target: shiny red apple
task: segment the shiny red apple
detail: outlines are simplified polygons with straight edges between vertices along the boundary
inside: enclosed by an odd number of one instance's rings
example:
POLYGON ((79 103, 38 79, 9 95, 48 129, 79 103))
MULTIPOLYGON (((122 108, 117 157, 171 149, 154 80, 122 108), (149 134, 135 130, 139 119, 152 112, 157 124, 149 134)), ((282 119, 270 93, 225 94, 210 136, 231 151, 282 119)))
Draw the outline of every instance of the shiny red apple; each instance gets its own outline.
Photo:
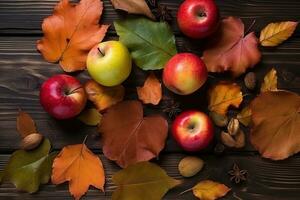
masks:
POLYGON ((213 125, 209 117, 205 113, 195 110, 189 110, 191 111, 186 111, 177 116, 172 125, 172 132, 173 136, 179 145, 186 151, 192 152, 199 151, 207 147, 213 139, 214 133, 213 125))
POLYGON ((167 63, 164 68, 163 73, 163 82, 167 88, 175 93, 182 95, 187 95, 192 93, 199 89, 203 85, 207 79, 207 71, 206 66, 202 59, 196 55, 191 53, 179 53, 172 57, 167 63))
POLYGON ((76 116, 82 111, 85 106, 87 98, 84 90, 81 84, 77 79, 73 77, 68 75, 61 74, 53 76, 44 82, 41 87, 40 92, 40 102, 43 107, 49 114, 55 118, 60 119, 68 119, 76 116))
POLYGON ((214 0, 185 0, 180 6, 177 15, 177 22, 180 29, 186 36, 196 39, 201 39, 206 37, 210 35, 217 30, 219 22, 219 12, 214 0))

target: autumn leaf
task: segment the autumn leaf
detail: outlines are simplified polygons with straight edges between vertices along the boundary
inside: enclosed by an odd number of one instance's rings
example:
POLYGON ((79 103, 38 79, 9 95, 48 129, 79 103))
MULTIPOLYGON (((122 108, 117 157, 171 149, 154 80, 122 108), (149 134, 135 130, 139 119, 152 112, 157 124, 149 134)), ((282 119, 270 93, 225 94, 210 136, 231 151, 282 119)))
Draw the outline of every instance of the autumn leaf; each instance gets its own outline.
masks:
POLYGON ((157 165, 153 163, 147 162, 141 162, 134 165, 131 165, 127 168, 120 171, 113 175, 112 179, 113 183, 117 185, 117 189, 113 193, 112 200, 139 200, 147 198, 147 200, 156 200, 160 199, 172 188, 180 184, 181 181, 172 178, 168 176, 166 172, 157 165))
POLYGON ((137 91, 139 99, 142 100, 143 103, 148 104, 158 105, 162 97, 162 93, 161 84, 157 78, 156 77, 154 73, 151 73, 146 80, 143 87, 137 87, 137 91))
POLYGON ((41 145, 37 148, 31 151, 18 150, 13 153, 10 158, 7 165, 6 165, 2 175, 2 181, 5 182, 7 181, 13 183, 18 190, 27 191, 25 192, 33 193, 38 191, 40 185, 48 183, 51 175, 51 168, 53 160, 56 154, 52 153, 49 154, 51 146, 49 139, 44 139, 41 145))
POLYGON ((193 195, 202 200, 214 200, 224 196, 228 193, 231 189, 226 186, 226 185, 216 182, 209 180, 205 180, 198 183, 198 184, 193 187, 193 195))
POLYGON ((250 106, 252 113, 252 119, 253 125, 250 134, 250 140, 252 144, 260 153, 263 157, 275 160, 282 160, 300 151, 300 136, 299 132, 300 128, 300 96, 294 93, 286 91, 268 91, 261 94, 253 100, 250 106))
POLYGON ((141 14, 146 16, 151 19, 155 20, 155 16, 152 13, 145 0, 111 0, 111 2, 114 8, 117 9, 123 10, 133 14, 141 14))
POLYGON ((220 82, 212 87, 209 91, 208 93, 209 105, 209 110, 224 116, 227 112, 229 107, 232 106, 238 108, 241 103, 243 99, 243 95, 242 94, 241 89, 236 83, 220 82))
POLYGON ((276 91, 277 89, 277 73, 275 69, 274 68, 266 74, 264 78, 264 80, 261 86, 261 90, 260 90, 261 92, 272 91, 276 91))
POLYGON ((119 40, 127 46, 131 53, 132 58, 137 66, 144 70, 155 70, 164 68, 165 65, 168 60, 177 53, 175 41, 175 37, 169 25, 165 22, 154 22, 146 18, 128 18, 124 20, 116 20, 114 24, 116 31, 119 37, 119 40))
POLYGON ((99 111, 102 111, 119 102, 123 100, 125 93, 125 88, 121 85, 110 87, 103 86, 92 80, 90 80, 85 83, 84 87, 90 101, 92 101, 96 107, 99 111))
POLYGON ((104 191, 105 176, 103 166, 101 161, 99 157, 90 151, 85 144, 78 144, 76 145, 71 145, 64 147, 57 157, 55 159, 53 163, 52 170, 52 175, 51 179, 53 184, 60 184, 69 181, 69 190, 72 196, 77 200, 81 198, 87 191, 90 185, 91 185, 103 191, 104 191))
POLYGON ((261 31, 260 36, 260 44, 263 46, 273 47, 278 45, 280 44, 289 38, 294 32, 298 24, 298 22, 288 21, 284 21, 286 22, 281 22, 271 23, 269 24, 261 31))
POLYGON ((157 156, 164 146, 168 131, 168 123, 162 116, 156 115, 143 117, 143 107, 140 101, 123 101, 111 107, 104 113, 101 125, 100 124, 99 130, 101 134, 103 146, 103 153, 107 158, 116 162, 120 166, 124 168, 131 164, 134 164, 141 161, 147 161, 157 156))
POLYGON ((100 122, 101 124, 102 115, 94 108, 90 108, 92 109, 87 109, 82 112, 78 117, 79 120, 85 124, 91 126, 95 126, 99 124, 100 122))
POLYGON ((241 124, 242 123, 244 126, 248 127, 251 122, 251 117, 252 113, 250 108, 248 107, 250 106, 246 106, 245 109, 244 107, 240 113, 238 113, 237 118, 241 124))
POLYGON ((19 113, 17 117, 17 129, 21 136, 24 138, 28 135, 33 133, 37 133, 36 126, 34 121, 29 114, 21 110, 19 110, 19 113))
POLYGON ((258 48, 258 40, 253 32, 252 32, 245 36, 244 33, 244 25, 241 19, 233 17, 229 17, 222 20, 219 31, 216 36, 214 36, 217 40, 208 45, 208 48, 204 50, 203 54, 203 58, 205 62, 209 72, 219 72, 230 71, 233 76, 236 77, 244 73, 247 69, 255 66, 260 60, 261 54, 258 48))
POLYGON ((59 62, 64 71, 68 72, 72 72, 85 69, 87 55, 90 49, 98 43, 102 41, 109 26, 107 25, 99 25, 100 16, 101 16, 103 8, 103 3, 99 0, 81 0, 78 4, 71 3, 67 0, 61 0, 55 7, 52 15, 44 19, 42 26, 44 37, 40 40, 37 41, 37 48, 48 62, 54 63, 59 62))

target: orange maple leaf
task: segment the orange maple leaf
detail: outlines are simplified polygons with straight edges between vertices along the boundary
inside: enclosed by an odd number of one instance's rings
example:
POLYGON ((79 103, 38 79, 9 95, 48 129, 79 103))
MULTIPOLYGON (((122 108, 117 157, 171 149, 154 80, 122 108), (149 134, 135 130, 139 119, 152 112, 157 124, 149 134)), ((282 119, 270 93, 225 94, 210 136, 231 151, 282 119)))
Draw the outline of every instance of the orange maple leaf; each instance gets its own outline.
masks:
POLYGON ((139 99, 144 103, 146 104, 150 103, 154 105, 157 105, 160 101, 162 97, 162 93, 161 84, 157 78, 156 77, 154 73, 151 73, 146 80, 143 87, 137 87, 137 91, 139 99))
POLYGON ((61 0, 55 7, 52 15, 44 19, 42 26, 44 37, 40 40, 37 41, 37 48, 48 62, 52 62, 54 63, 59 62, 64 71, 71 72, 85 69, 87 55, 89 51, 93 46, 102 41, 109 26, 110 25, 100 25, 99 22, 103 7, 102 1, 98 0, 82 0, 77 4, 72 4, 67 0, 61 0))
POLYGON ((64 147, 57 157, 55 159, 53 163, 52 175, 51 179, 53 184, 60 184, 64 182, 69 181, 69 190, 76 200, 80 199, 82 195, 84 195, 88 189, 90 185, 91 185, 103 191, 104 191, 105 176, 103 166, 101 161, 98 156, 94 154, 89 150, 85 144, 78 144, 64 147))

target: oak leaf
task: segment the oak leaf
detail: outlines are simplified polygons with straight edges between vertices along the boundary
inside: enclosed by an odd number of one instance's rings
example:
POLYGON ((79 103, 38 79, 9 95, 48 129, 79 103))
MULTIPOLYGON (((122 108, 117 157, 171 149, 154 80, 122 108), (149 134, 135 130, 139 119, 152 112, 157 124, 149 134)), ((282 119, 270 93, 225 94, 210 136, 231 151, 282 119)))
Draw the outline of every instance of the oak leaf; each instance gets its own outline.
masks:
POLYGON ((91 126, 95 126, 99 124, 100 123, 101 123, 102 116, 99 112, 99 111, 94 108, 90 108, 92 109, 87 109, 83 111, 82 112, 78 117, 79 120, 85 124, 91 126))
POLYGON ((219 72, 230 71, 233 76, 236 77, 244 73, 247 69, 255 66, 259 62, 261 57, 261 53, 258 48, 258 40, 253 31, 245 36, 244 33, 244 25, 241 19, 233 17, 229 17, 222 20, 219 30, 214 37, 219 38, 210 44, 209 44, 208 48, 204 50, 203 54, 203 58, 205 62, 209 72, 219 72))
POLYGON ((91 185, 103 191, 104 191, 105 176, 103 166, 101 161, 99 157, 90 151, 85 144, 79 144, 75 145, 71 145, 64 147, 57 157, 55 159, 53 163, 52 177, 51 178, 53 184, 60 184, 69 181, 69 190, 72 196, 77 200, 81 198, 87 191, 90 185, 91 185))
POLYGON ((271 23, 269 24, 261 31, 260 36, 260 44, 263 46, 273 47, 278 45, 280 44, 289 38, 294 32, 298 24, 298 22, 288 21, 284 21, 286 22, 281 22, 271 23))
POLYGON ((103 149, 103 153, 107 158, 116 162, 120 166, 124 168, 131 164, 134 164, 141 161, 147 161, 157 156, 164 146, 168 131, 168 123, 161 115, 143 116, 143 108, 141 102, 137 101, 123 101, 109 108, 103 116, 102 122, 99 128, 102 137, 103 149))
POLYGON ((271 91, 276 91, 277 89, 277 73, 275 69, 274 68, 271 70, 265 75, 263 83, 262 83, 260 91, 262 92, 271 91))
POLYGON ((84 85, 84 87, 90 101, 92 101, 98 110, 98 111, 102 111, 119 102, 123 100, 125 93, 125 88, 121 85, 110 87, 103 86, 92 80, 88 80, 84 85))
POLYGON ((226 115, 226 114, 228 110, 229 106, 233 106, 237 108, 238 108, 241 103, 243 99, 243 94, 242 96, 241 88, 235 83, 224 82, 220 82, 212 87, 208 92, 209 106, 209 110, 219 114, 222 115, 226 115))
POLYGON ((19 113, 17 117, 17 129, 21 136, 24 138, 28 135, 33 133, 37 133, 37 131, 36 126, 34 121, 29 114, 21 110, 19 110, 19 113))
POLYGON ((48 139, 44 139, 41 145, 37 148, 31 151, 18 150, 13 153, 10 158, 7 165, 2 173, 2 181, 5 182, 7 181, 13 183, 17 189, 31 193, 37 192, 41 184, 45 184, 49 182, 51 174, 51 169, 52 163, 56 153, 49 153, 51 148, 50 142, 48 139))
POLYGON ((231 189, 226 186, 226 185, 216 182, 209 180, 205 180, 198 183, 198 184, 193 187, 193 194, 197 197, 202 200, 214 200, 224 196, 228 193, 231 189))
POLYGON ((147 104, 151 103, 149 104, 158 105, 162 97, 162 93, 161 84, 157 78, 156 77, 154 73, 151 73, 146 80, 143 87, 137 87, 137 91, 139 99, 142 100, 143 103, 147 104))
POLYGON ((111 2, 114 8, 117 9, 123 10, 133 14, 141 14, 146 16, 151 19, 155 20, 155 16, 152 13, 145 0, 111 0, 111 2))
POLYGON ((112 200, 142 200, 140 199, 155 200, 162 199, 163 196, 172 188, 180 184, 181 181, 172 178, 168 176, 166 172, 157 165, 153 163, 147 162, 141 162, 134 165, 131 165, 127 168, 120 171, 113 175, 112 179, 113 183, 117 185, 117 189, 113 193, 112 200))
POLYGON ((100 16, 101 16, 103 8, 103 3, 99 0, 82 0, 76 4, 70 3, 69 0, 61 0, 55 7, 52 15, 44 19, 42 26, 44 37, 40 40, 37 41, 37 48, 48 62, 54 63, 59 62, 64 71, 71 72, 85 69, 87 55, 90 49, 98 43, 102 41, 109 26, 107 25, 99 25, 100 16))
POLYGON ((300 96, 294 93, 286 91, 270 91, 262 93, 251 102, 250 107, 252 114, 252 119, 253 125, 250 134, 250 140, 252 144, 260 153, 263 157, 275 160, 282 160, 300 151, 300 136, 299 132, 300 128, 300 96))

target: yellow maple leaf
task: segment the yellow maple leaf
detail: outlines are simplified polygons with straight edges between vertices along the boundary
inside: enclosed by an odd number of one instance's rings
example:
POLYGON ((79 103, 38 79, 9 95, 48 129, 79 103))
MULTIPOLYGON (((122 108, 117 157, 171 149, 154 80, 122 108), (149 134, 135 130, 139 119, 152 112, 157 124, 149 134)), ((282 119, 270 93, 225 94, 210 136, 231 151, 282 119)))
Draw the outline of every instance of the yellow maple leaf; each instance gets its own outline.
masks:
POLYGON ((90 151, 85 144, 78 144, 64 147, 57 157, 55 159, 53 163, 52 177, 51 178, 53 184, 60 184, 69 181, 69 190, 72 195, 77 200, 81 198, 81 196, 85 194, 89 187, 91 185, 103 191, 104 191, 105 176, 103 166, 101 161, 99 157, 90 151))
POLYGON ((198 183, 198 184, 193 187, 193 194, 197 197, 202 200, 214 200, 224 196, 228 193, 231 189, 226 186, 226 185, 216 182, 209 180, 205 180, 198 183))
POLYGON ((150 103, 154 105, 160 104, 159 103, 162 97, 162 93, 161 84, 157 78, 156 77, 154 73, 151 73, 146 80, 143 87, 137 87, 137 90, 138 96, 141 101, 146 104, 150 103))
POLYGON ((221 115, 226 115, 226 114, 228 110, 229 106, 233 106, 237 108, 238 108, 241 103, 243 99, 243 94, 242 96, 241 88, 235 83, 221 82, 212 87, 208 92, 209 104, 209 110, 217 113, 221 115))

